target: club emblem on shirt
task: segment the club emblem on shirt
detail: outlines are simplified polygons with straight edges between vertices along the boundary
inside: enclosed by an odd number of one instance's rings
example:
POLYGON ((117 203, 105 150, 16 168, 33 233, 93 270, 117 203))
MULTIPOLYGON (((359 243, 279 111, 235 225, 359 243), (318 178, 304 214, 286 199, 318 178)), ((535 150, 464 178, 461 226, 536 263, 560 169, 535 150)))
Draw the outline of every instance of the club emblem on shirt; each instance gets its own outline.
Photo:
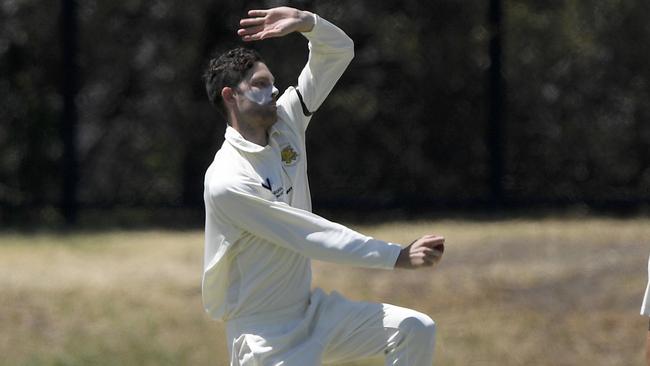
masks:
POLYGON ((289 144, 282 149, 281 154, 281 159, 284 165, 290 166, 294 164, 297 160, 299 155, 289 144))

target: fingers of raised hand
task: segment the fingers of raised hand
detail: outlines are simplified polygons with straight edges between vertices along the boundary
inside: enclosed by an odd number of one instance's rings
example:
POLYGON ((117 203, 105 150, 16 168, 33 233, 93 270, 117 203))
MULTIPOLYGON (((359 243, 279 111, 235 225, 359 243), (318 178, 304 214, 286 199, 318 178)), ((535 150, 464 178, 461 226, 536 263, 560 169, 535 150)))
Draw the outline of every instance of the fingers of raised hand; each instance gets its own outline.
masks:
POLYGON ((268 30, 261 30, 257 32, 250 32, 253 34, 239 35, 242 36, 242 41, 257 41, 266 39, 274 37, 279 37, 286 34, 276 29, 270 29, 268 30))
POLYGON ((239 23, 241 27, 245 28, 250 27, 259 26, 264 24, 266 19, 263 17, 259 18, 247 18, 241 19, 239 23))
POLYGON ((248 10, 248 16, 253 17, 265 17, 269 12, 269 10, 258 9, 248 10))
POLYGON ((241 37, 253 35, 260 32, 265 29, 263 25, 259 26, 254 26, 246 28, 242 28, 237 31, 237 34, 241 37))
MULTIPOLYGON (((252 18, 246 18, 240 20, 240 24, 241 28, 236 33, 245 41, 252 41, 262 39, 261 34, 265 27, 265 17, 254 17, 252 18)), ((253 10, 249 11, 249 15, 254 16, 260 12, 266 12, 262 10, 253 10)))
POLYGON ((246 42, 260 40, 260 36, 259 33, 250 35, 240 34, 239 30, 238 33, 241 36, 242 40, 246 42))
POLYGON ((267 33, 268 32, 261 32, 250 35, 246 35, 242 36, 242 40, 246 42, 255 41, 259 41, 268 38, 267 33))

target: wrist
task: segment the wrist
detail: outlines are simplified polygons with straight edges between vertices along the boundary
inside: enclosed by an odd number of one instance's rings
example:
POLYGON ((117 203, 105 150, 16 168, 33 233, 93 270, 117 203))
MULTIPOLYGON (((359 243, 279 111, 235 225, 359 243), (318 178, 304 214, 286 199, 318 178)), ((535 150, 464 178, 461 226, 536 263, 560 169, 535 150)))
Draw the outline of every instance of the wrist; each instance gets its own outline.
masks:
POLYGON ((307 11, 300 11, 298 16, 300 20, 301 23, 298 29, 299 32, 303 33, 307 33, 312 31, 315 25, 315 14, 312 13, 307 11))

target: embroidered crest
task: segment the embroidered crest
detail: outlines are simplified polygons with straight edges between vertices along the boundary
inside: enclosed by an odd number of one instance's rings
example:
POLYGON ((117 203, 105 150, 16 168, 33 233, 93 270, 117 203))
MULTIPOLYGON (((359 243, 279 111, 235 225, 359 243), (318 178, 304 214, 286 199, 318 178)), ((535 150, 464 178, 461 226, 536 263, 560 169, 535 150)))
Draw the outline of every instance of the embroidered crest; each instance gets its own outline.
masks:
POLYGON ((299 154, 289 145, 288 145, 282 149, 281 154, 281 159, 284 165, 290 166, 294 164, 298 159, 299 154))

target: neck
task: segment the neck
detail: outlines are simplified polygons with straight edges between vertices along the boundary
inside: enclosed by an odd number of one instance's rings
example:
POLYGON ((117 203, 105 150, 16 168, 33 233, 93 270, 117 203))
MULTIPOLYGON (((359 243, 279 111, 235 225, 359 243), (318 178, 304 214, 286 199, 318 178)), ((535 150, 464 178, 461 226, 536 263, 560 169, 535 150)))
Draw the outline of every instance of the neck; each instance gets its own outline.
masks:
POLYGON ((247 140, 260 146, 266 146, 268 143, 268 134, 266 128, 260 127, 253 124, 242 121, 235 118, 231 120, 231 126, 240 133, 243 138, 247 140))

